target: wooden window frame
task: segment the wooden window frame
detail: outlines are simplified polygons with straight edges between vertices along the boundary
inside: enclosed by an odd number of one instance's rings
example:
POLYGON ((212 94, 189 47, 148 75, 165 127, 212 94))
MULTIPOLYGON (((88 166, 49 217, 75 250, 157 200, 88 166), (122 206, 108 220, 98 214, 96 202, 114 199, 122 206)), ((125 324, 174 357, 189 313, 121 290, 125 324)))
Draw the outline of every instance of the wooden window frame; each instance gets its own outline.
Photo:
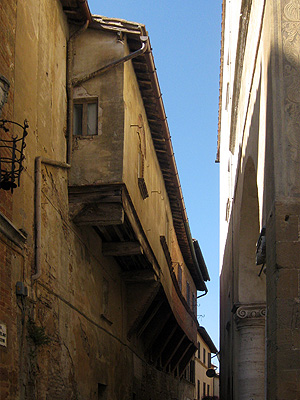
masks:
POLYGON ((98 134, 98 98, 76 98, 78 99, 73 99, 73 114, 74 112, 75 105, 81 105, 83 106, 82 113, 82 124, 81 129, 82 127, 82 133, 80 134, 75 134, 75 127, 73 122, 73 136, 78 137, 86 137, 97 136, 98 134), (89 134, 87 133, 88 109, 88 104, 96 104, 97 113, 96 114, 96 125, 95 134, 89 134))

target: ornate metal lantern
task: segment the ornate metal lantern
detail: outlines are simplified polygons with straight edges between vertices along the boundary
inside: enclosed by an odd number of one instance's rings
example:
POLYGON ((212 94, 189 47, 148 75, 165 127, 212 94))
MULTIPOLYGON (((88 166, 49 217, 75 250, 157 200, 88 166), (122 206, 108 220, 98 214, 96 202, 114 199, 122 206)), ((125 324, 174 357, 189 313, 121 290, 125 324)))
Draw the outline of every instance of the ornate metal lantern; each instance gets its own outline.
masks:
POLYGON ((0 189, 13 191, 20 183, 20 175, 23 169, 22 163, 25 157, 23 153, 26 146, 25 142, 25 138, 28 134, 27 130, 29 126, 26 119, 23 126, 16 122, 5 120, 4 119, 0 121, 0 189), (14 132, 23 132, 18 135, 14 132))

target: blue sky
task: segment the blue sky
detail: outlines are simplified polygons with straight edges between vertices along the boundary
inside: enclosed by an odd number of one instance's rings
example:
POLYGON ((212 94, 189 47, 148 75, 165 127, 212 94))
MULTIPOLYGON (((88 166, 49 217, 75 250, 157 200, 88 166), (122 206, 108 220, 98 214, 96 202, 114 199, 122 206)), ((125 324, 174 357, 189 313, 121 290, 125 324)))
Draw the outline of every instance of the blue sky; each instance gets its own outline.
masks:
POLYGON ((92 13, 109 17, 124 19, 145 24, 149 35, 169 126, 192 235, 200 244, 211 279, 207 284, 209 292, 206 296, 198 299, 198 322, 205 327, 215 344, 219 349, 219 165, 215 163, 217 143, 219 71, 221 29, 221 0, 154 0, 150 1, 124 0, 105 1, 89 0, 89 5, 92 13))

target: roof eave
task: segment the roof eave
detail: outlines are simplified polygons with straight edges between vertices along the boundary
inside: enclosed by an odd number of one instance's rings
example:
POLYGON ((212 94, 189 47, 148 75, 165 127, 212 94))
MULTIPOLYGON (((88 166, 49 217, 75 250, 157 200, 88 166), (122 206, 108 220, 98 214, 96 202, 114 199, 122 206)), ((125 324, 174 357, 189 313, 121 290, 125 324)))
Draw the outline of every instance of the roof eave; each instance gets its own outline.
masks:
POLYGON ((211 352, 215 354, 219 352, 218 351, 212 340, 209 335, 205 328, 202 326, 198 326, 198 332, 204 341, 208 346, 211 352))
POLYGON ((64 11, 68 19, 68 23, 80 24, 80 25, 84 24, 87 20, 91 23, 92 21, 92 17, 87 0, 60 0, 64 11))

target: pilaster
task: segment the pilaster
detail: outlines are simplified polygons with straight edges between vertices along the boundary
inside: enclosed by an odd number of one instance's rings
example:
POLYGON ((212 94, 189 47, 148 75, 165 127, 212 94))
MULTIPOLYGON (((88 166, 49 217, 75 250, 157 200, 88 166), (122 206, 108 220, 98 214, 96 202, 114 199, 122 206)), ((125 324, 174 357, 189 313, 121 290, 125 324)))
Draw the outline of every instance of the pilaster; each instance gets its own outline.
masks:
POLYGON ((234 315, 239 341, 238 361, 237 365, 238 385, 238 400, 244 400, 254 399, 257 400, 264 400, 265 392, 265 326, 266 306, 262 303, 256 303, 254 304, 247 304, 239 305, 234 315))

